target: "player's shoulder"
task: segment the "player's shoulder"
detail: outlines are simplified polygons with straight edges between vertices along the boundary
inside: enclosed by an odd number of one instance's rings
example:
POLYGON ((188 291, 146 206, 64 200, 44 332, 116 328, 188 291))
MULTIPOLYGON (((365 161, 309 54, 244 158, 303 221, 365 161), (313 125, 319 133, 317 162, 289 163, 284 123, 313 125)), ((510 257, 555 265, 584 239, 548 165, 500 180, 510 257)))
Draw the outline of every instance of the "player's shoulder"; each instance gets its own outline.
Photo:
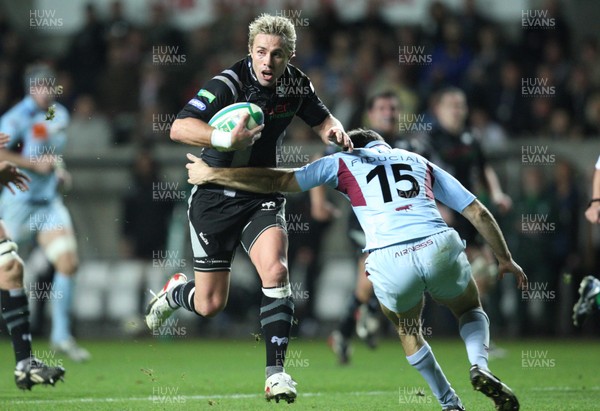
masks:
POLYGON ((288 63, 286 70, 283 76, 295 79, 300 79, 305 82, 310 83, 310 80, 308 76, 300 69, 292 64, 288 63))
POLYGON ((10 108, 3 114, 3 117, 19 116, 23 114, 24 112, 33 110, 34 106, 33 101, 30 97, 25 97, 10 108))

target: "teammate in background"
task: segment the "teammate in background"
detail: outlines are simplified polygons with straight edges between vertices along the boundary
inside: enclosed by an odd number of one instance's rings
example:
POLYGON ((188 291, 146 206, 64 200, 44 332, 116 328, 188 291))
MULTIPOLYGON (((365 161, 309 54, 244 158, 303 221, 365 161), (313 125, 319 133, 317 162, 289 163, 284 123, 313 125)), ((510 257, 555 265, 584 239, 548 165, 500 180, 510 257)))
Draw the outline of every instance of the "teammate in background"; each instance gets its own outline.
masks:
MULTIPOLYGON (((203 148, 201 156, 210 166, 227 167, 276 167, 276 150, 295 114, 313 129, 326 145, 332 142, 349 149, 352 145, 340 122, 332 116, 316 94, 308 77, 288 62, 295 54, 296 33, 293 23, 285 17, 262 14, 249 25, 249 55, 209 80, 181 111, 171 127, 171 140, 203 148), (250 130, 245 128, 248 117, 244 116, 232 132, 218 130, 206 124, 217 111, 235 102, 251 102, 259 106, 265 114, 265 124, 250 130)), ((293 402, 296 396, 295 383, 283 368, 294 312, 287 263, 287 234, 285 230, 284 198, 282 194, 259 195, 216 184, 208 184, 192 188, 188 211, 194 260, 195 279, 188 281, 184 274, 175 274, 147 306, 146 324, 153 329, 180 307, 204 317, 213 317, 225 307, 228 297, 231 264, 238 242, 248 254, 261 279, 263 295, 261 303, 260 320, 266 348, 266 371, 265 398, 293 402)))
MULTIPOLYGON (((7 231, 1 219, 0 222, 0 310, 11 338, 16 364, 14 374, 17 387, 21 389, 31 389, 34 384, 47 384, 54 385, 58 379, 62 380, 66 371, 61 367, 49 367, 32 355, 32 346, 29 322, 28 300, 23 285, 23 262, 17 253, 18 247, 8 236, 7 231)), ((11 193, 16 194, 11 184, 16 186, 20 192, 28 191, 30 178, 24 174, 12 163, 5 161, 0 161, 0 186, 6 187, 11 193)), ((9 135, 0 133, 0 149, 5 147, 9 140, 9 135)))
POLYGON ((489 319, 482 309, 477 288, 465 252, 465 246, 455 230, 447 226, 437 209, 436 200, 465 216, 490 245, 498 261, 500 276, 507 272, 514 274, 521 289, 527 286, 527 277, 513 259, 498 225, 489 211, 452 176, 420 155, 402 149, 392 149, 375 131, 359 129, 349 133, 356 150, 352 153, 335 153, 297 170, 212 168, 188 153, 188 157, 193 163, 187 165, 190 184, 229 184, 232 188, 259 192, 284 191, 290 192, 304 191, 324 183, 348 197, 366 235, 366 248, 370 253, 366 263, 366 272, 384 312, 397 329, 408 361, 425 379, 444 410, 464 410, 461 402, 443 373, 421 331, 421 315, 426 291, 437 301, 449 307, 459 321, 459 332, 465 343, 470 365, 470 378, 472 385, 494 401, 497 409, 518 411, 519 403, 512 390, 491 373, 488 367, 489 319))
POLYGON ((26 97, 0 117, 0 131, 9 135, 10 139, 6 149, 0 150, 0 160, 8 160, 23 170, 31 180, 29 192, 17 192, 14 196, 5 191, 0 198, 0 202, 6 226, 13 237, 13 241, 21 247, 36 242, 41 246, 46 256, 55 268, 55 273, 51 296, 52 302, 52 317, 51 348, 65 354, 74 361, 84 361, 90 358, 90 353, 76 343, 71 333, 70 316, 74 290, 74 276, 78 265, 77 246, 70 216, 58 192, 59 184, 69 178, 62 161, 62 153, 66 140, 65 129, 70 118, 65 107, 54 101, 54 96, 60 92, 59 86, 55 85, 56 75, 47 65, 36 65, 28 68, 25 77, 26 97))
MULTIPOLYGON (((592 276, 587 276, 581 281, 579 291, 580 296, 573 308, 573 322, 576 327, 580 327, 588 316, 598 311, 600 307, 600 280, 592 276)), ((592 224, 600 224, 600 156, 595 166, 595 169, 592 185, 592 198, 589 203, 588 207, 585 212, 586 219, 592 224)))

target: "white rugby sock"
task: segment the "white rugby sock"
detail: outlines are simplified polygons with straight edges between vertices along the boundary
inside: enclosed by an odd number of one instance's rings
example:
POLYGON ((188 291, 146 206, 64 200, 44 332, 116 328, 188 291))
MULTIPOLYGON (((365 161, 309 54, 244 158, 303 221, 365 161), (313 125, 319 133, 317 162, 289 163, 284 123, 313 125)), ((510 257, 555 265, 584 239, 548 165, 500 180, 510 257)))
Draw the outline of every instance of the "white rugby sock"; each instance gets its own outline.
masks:
POLYGON ((462 338, 464 340, 469 360, 471 365, 478 365, 481 369, 489 370, 488 365, 489 331, 489 320, 486 314, 480 306, 463 314, 459 319, 459 331, 462 338))

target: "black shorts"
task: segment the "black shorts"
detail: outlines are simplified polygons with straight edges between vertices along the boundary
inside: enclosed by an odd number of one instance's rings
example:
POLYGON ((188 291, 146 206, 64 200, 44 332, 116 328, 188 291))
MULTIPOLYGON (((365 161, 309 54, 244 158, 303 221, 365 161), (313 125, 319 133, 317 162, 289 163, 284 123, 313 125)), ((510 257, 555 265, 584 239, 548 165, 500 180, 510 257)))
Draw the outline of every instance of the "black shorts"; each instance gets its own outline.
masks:
POLYGON ((237 245, 240 243, 248 254, 255 241, 266 229, 275 226, 285 229, 285 197, 280 194, 269 194, 253 197, 229 197, 218 191, 194 187, 189 203, 188 216, 190 227, 190 234, 194 257, 194 262, 193 266, 195 271, 229 271, 237 245))

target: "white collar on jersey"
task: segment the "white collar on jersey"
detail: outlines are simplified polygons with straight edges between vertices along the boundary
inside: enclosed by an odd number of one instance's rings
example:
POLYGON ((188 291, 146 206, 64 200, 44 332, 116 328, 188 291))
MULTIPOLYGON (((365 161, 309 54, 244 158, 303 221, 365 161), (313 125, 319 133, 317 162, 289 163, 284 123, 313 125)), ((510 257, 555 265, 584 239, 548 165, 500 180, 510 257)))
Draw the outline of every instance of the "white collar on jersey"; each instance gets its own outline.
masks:
POLYGON ((364 148, 371 148, 378 145, 383 145, 391 149, 391 146, 387 143, 383 141, 379 140, 374 140, 376 141, 372 141, 366 144, 364 148))

